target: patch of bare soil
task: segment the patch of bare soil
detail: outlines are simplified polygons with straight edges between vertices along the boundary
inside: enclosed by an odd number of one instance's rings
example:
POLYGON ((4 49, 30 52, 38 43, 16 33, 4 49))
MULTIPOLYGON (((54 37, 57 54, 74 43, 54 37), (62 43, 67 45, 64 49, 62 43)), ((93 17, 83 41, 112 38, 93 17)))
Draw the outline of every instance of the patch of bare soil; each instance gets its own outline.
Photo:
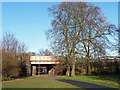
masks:
POLYGON ((42 74, 43 75, 38 75, 34 77, 40 77, 42 79, 55 79, 55 75, 42 74))

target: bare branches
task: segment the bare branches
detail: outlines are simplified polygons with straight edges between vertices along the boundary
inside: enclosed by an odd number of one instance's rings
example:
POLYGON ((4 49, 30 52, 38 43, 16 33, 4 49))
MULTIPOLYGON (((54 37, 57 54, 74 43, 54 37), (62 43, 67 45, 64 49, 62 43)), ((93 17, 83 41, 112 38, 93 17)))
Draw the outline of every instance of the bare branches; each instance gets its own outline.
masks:
POLYGON ((47 49, 46 50, 40 49, 39 51, 39 55, 42 56, 52 56, 53 55, 52 52, 47 49))
MULTIPOLYGON (((78 3, 72 2, 65 2, 67 3, 62 3, 49 9, 54 18, 52 22, 52 27, 47 33, 48 38, 51 42, 51 44, 54 50, 62 55, 70 57, 71 61, 73 62, 72 65, 74 65, 75 59, 75 55, 78 54, 83 56, 87 58, 88 62, 91 57, 94 57, 94 53, 101 53, 105 54, 105 49, 107 49, 109 45, 108 42, 110 42, 109 36, 114 35, 116 34, 114 33, 116 28, 114 25, 110 24, 106 21, 106 19, 102 13, 101 14, 101 9, 97 6, 83 2, 76 2, 78 3)), ((89 66, 89 63, 88 64, 89 66)), ((74 66, 73 67, 74 69, 74 66)))
POLYGON ((18 42, 18 41, 12 33, 8 32, 7 32, 3 35, 3 39, 1 40, 2 52, 2 69, 3 73, 2 71, 4 77, 15 77, 20 75, 20 70, 22 73, 21 69, 23 67, 20 67, 20 65, 25 59, 26 47, 24 43, 22 43, 18 42))

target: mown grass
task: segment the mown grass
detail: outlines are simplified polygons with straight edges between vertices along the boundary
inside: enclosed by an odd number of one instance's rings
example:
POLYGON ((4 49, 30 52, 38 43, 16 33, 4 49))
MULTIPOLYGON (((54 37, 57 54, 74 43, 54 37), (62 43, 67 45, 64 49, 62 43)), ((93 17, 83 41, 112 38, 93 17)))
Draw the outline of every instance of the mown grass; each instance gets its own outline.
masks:
POLYGON ((48 79, 37 77, 31 77, 29 78, 25 78, 17 80, 5 81, 3 81, 2 86, 2 88, 77 88, 79 87, 70 84, 58 81, 54 79, 46 78, 48 79))
POLYGON ((61 76, 57 76, 57 78, 60 78, 73 80, 85 82, 91 83, 104 86, 115 88, 120 88, 120 76, 118 75, 108 75, 94 76, 79 76, 81 75, 74 77, 61 76))

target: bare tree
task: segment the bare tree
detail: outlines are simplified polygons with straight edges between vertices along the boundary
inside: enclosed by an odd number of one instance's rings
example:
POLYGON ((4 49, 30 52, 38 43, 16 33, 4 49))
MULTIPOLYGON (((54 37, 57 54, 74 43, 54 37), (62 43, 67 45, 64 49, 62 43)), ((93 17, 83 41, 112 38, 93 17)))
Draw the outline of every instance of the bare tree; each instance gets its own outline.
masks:
POLYGON ((39 55, 42 56, 52 56, 53 55, 51 51, 47 49, 46 50, 40 49, 39 51, 39 55))
POLYGON ((26 54, 27 49, 26 45, 22 42, 19 42, 17 50, 17 54, 19 58, 20 62, 20 74, 18 75, 23 76, 27 76, 27 66, 26 68, 27 63, 25 59, 26 59, 27 53, 26 54))
POLYGON ((97 6, 83 2, 65 2, 58 5, 49 8, 50 11, 54 17, 54 18, 52 21, 52 28, 48 30, 47 34, 48 38, 51 42, 52 49, 57 53, 61 53, 60 54, 68 57, 68 61, 72 62, 71 63, 72 70, 71 72, 71 76, 75 77, 75 57, 77 54, 81 55, 86 58, 86 61, 85 61, 88 67, 88 73, 91 73, 90 64, 90 59, 93 53, 98 52, 105 51, 104 49, 107 47, 105 42, 106 42, 108 43, 109 39, 109 35, 113 35, 113 33, 115 28, 116 27, 108 23, 107 22, 104 16, 101 12, 101 9, 97 6))
POLYGON ((2 73, 4 74, 1 74, 5 77, 17 76, 18 75, 20 70, 19 65, 19 58, 16 58, 17 56, 16 46, 18 45, 18 41, 16 39, 13 34, 7 33, 6 32, 4 37, 3 35, 3 39, 1 43, 2 45, 2 70, 3 68, 2 73))
POLYGON ((26 51, 26 48, 24 44, 20 44, 13 34, 9 32, 7 32, 3 35, 3 39, 1 40, 2 52, 2 75, 5 77, 14 77, 19 76, 21 69, 20 65, 24 58, 23 58, 26 51))
POLYGON ((28 52, 27 54, 31 55, 29 56, 33 56, 37 55, 36 52, 28 52))

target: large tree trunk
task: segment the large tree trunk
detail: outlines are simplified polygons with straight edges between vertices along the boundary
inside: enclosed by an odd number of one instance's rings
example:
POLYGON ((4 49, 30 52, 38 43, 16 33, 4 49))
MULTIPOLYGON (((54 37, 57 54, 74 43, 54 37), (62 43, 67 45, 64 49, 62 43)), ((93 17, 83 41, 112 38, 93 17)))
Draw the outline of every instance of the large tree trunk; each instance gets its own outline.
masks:
POLYGON ((88 59, 87 68, 88 72, 87 70, 87 74, 91 74, 91 70, 90 59, 88 59))
POLYGON ((67 67, 66 76, 70 76, 70 66, 67 67))
POLYGON ((75 62, 73 62, 72 67, 71 77, 75 77, 75 62))
MULTIPOLYGON (((90 59, 90 42, 88 40, 88 47, 87 60, 87 71, 88 69, 87 74, 91 74, 91 70, 90 59)), ((91 36, 91 31, 90 34, 89 39, 91 36)))
POLYGON ((75 77, 75 55, 73 53, 72 65, 71 77, 75 77))
MULTIPOLYGON (((75 43, 73 41, 72 52, 72 59, 71 57, 72 61, 72 66, 71 77, 75 77, 75 51, 74 46, 75 48, 75 43)), ((75 41, 75 40, 74 39, 74 41, 75 41)))

